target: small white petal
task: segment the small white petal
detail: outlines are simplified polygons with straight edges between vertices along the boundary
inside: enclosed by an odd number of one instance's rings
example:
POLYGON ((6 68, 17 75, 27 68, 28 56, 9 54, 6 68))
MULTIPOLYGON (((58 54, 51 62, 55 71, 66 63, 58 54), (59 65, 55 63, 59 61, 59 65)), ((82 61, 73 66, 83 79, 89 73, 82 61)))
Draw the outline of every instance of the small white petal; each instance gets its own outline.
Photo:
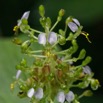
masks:
POLYGON ((80 23, 77 19, 73 18, 72 20, 79 26, 80 26, 80 23))
POLYGON ((89 66, 85 66, 84 68, 83 66, 83 72, 87 74, 91 75, 91 71, 92 72, 90 67, 89 66))
POLYGON ((21 70, 18 70, 16 74, 16 79, 18 79, 21 73, 21 70))
POLYGON ((32 88, 28 90, 27 95, 29 98, 33 98, 31 97, 33 96, 35 91, 34 92, 34 88, 32 88))
POLYGON ((29 11, 25 12, 22 16, 21 19, 18 23, 17 26, 20 26, 21 24, 21 20, 25 18, 26 19, 28 19, 30 12, 31 11, 29 11))
POLYGON ((73 22, 69 22, 68 25, 72 32, 76 32, 78 30, 78 26, 74 23, 73 22))
POLYGON ((43 89, 42 88, 38 88, 38 89, 35 93, 34 95, 36 99, 40 99, 39 100, 43 98, 43 89))
POLYGON ((46 43, 46 38, 45 33, 42 33, 38 35, 38 40, 39 44, 41 44, 45 45, 46 43))
POLYGON ((31 11, 28 11, 24 12, 24 13, 21 18, 21 19, 25 19, 23 18, 28 19, 30 12, 31 11))
POLYGON ((64 92, 59 92, 57 95, 57 101, 60 103, 64 103, 65 99, 65 95, 64 92))
POLYGON ((74 97, 74 93, 71 91, 69 91, 68 95, 67 93, 65 97, 66 99, 69 103, 73 101, 75 96, 74 97))
POLYGON ((48 42, 51 44, 53 44, 57 42, 57 34, 54 32, 50 32, 49 36, 48 37, 48 42))

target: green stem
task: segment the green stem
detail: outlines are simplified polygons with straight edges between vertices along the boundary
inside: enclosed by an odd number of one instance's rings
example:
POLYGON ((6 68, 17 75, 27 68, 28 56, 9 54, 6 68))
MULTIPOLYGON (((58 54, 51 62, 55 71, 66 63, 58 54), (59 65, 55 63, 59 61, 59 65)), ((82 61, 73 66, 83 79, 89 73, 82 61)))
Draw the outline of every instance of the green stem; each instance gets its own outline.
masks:
POLYGON ((56 21, 52 28, 51 27, 50 32, 54 29, 59 22, 60 21, 56 21))
POLYGON ((30 30, 40 34, 40 33, 44 33, 43 32, 30 28, 30 30))
POLYGON ((32 53, 30 54, 35 53, 39 53, 44 52, 42 50, 38 50, 36 51, 29 51, 29 53, 32 53))
POLYGON ((29 54, 29 56, 31 56, 41 58, 46 58, 48 56, 38 55, 33 55, 29 54))

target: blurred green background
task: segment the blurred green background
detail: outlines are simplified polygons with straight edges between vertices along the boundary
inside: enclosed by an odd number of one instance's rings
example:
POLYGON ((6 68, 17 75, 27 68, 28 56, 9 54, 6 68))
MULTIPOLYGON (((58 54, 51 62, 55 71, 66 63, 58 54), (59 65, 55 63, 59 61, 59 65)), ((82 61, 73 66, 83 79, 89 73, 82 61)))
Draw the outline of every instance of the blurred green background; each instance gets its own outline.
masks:
MULTIPOLYGON (((78 40, 78 42, 80 46, 80 48, 85 48, 87 51, 87 55, 91 55, 93 59, 90 65, 91 68, 95 74, 95 76, 94 77, 99 79, 101 85, 103 85, 103 60, 103 45, 102 47, 103 41, 103 0, 1 0, 0 3, 0 103, 14 103, 12 102, 19 103, 29 103, 27 99, 19 99, 16 95, 16 90, 13 94, 10 90, 10 84, 13 80, 13 76, 16 74, 15 65, 18 64, 21 59, 23 55, 20 52, 20 48, 12 43, 11 41, 14 33, 13 32, 13 28, 16 24, 18 19, 20 19, 20 18, 25 11, 29 10, 31 11, 29 19, 29 23, 31 27, 42 30, 40 26, 39 21, 38 7, 41 3, 45 6, 46 12, 46 16, 50 16, 54 24, 59 10, 62 8, 66 10, 66 14, 64 17, 64 19, 69 16, 73 16, 78 19, 83 26, 84 26, 83 30, 88 32, 90 34, 90 38, 92 42, 92 44, 88 43, 86 39, 85 38, 81 36, 78 40)), ((85 98, 81 100, 81 103, 103 103, 103 88, 102 86, 96 91, 94 91, 94 95, 93 96, 89 98, 85 98)), ((62 21, 57 28, 61 27, 61 29, 64 25, 62 21)), ((67 43, 66 45, 61 48, 65 49, 68 47, 67 43)))

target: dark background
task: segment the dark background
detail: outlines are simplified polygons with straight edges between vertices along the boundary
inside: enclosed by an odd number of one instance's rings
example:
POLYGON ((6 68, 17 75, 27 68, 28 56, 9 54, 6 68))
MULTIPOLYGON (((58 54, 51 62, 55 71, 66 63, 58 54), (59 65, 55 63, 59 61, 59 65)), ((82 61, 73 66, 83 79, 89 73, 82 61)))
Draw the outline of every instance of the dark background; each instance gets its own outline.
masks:
MULTIPOLYGON (((8 38, 13 36, 13 28, 16 24, 18 19, 20 19, 22 15, 25 11, 29 10, 31 11, 29 19, 29 23, 31 27, 38 29, 38 28, 42 29, 40 26, 38 18, 39 18, 38 10, 38 6, 42 3, 45 7, 46 11, 46 15, 51 17, 52 21, 55 22, 58 12, 61 8, 65 9, 66 11, 66 15, 64 16, 64 20, 67 17, 72 15, 73 16, 78 19, 83 26, 84 28, 82 29, 90 34, 90 38, 92 42, 91 44, 87 42, 87 40, 83 37, 81 36, 78 41, 80 48, 85 48, 87 51, 87 55, 90 55, 92 58, 93 59, 91 63, 90 62, 90 66, 92 70, 95 74, 95 78, 99 79, 101 85, 103 85, 103 0, 1 0, 0 3, 0 37, 3 38, 8 38)), ((101 94, 103 94, 103 87, 101 86, 96 93, 101 94)), ((62 21, 58 26, 62 28, 64 25, 63 23, 62 21)), ((68 47, 68 45, 63 46, 65 47, 61 47, 64 49, 68 47)), ((102 102, 97 102, 100 103, 102 102)), ((0 49, 2 49, 1 47, 0 49)))

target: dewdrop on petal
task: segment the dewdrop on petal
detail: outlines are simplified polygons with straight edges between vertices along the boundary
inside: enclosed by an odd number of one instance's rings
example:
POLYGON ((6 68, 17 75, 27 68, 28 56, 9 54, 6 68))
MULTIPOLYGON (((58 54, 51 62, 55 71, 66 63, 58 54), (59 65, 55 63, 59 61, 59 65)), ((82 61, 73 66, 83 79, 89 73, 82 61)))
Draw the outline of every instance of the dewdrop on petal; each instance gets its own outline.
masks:
POLYGON ((48 37, 48 42, 51 44, 53 44, 57 42, 57 34, 54 32, 50 32, 49 36, 48 37))
POLYGON ((30 12, 31 11, 28 11, 24 12, 24 13, 21 18, 17 25, 18 26, 22 25, 21 24, 21 20, 25 18, 26 19, 28 19, 30 12))
POLYGON ((46 38, 45 33, 42 33, 38 35, 38 40, 39 44, 41 44, 45 45, 46 43, 46 38))
POLYGON ((18 70, 16 74, 16 79, 18 79, 22 71, 20 70, 18 70))
POLYGON ((38 88, 34 95, 36 99, 40 99, 39 100, 43 98, 43 89, 42 88, 38 88))
POLYGON ((57 101, 60 103, 64 103, 65 99, 65 95, 64 92, 59 92, 57 95, 57 101))
POLYGON ((70 103, 74 100, 75 97, 73 92, 72 91, 68 91, 70 92, 65 95, 66 100, 70 103))
POLYGON ((35 91, 34 92, 34 88, 32 88, 28 90, 27 95, 29 98, 33 98, 31 97, 33 96, 35 91))

